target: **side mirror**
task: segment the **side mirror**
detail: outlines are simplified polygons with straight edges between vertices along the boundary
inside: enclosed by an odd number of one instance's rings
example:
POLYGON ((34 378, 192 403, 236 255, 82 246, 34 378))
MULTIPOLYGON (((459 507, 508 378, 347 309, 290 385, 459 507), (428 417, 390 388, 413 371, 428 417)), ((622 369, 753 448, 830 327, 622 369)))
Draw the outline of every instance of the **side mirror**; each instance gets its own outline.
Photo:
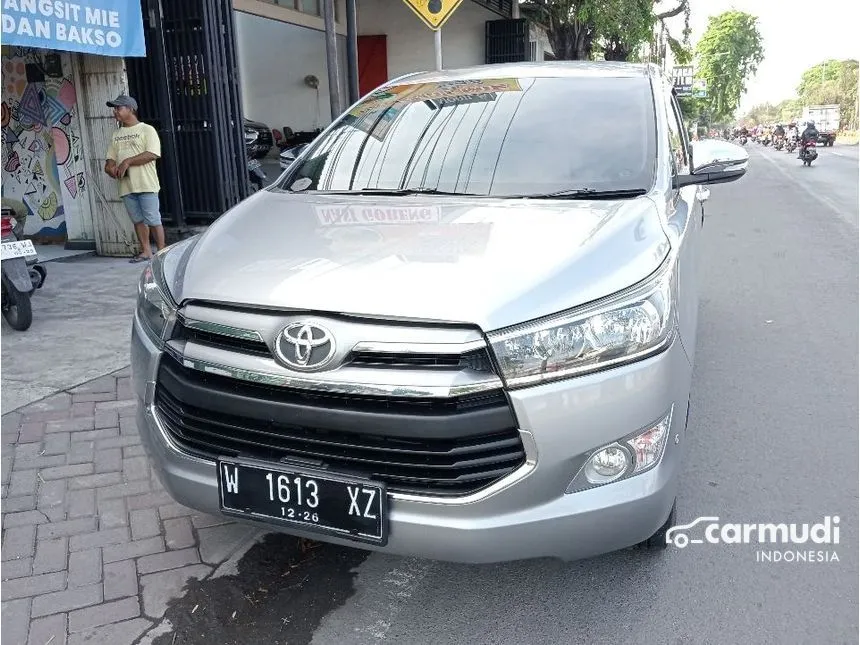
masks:
POLYGON ((749 155, 743 147, 726 141, 718 140, 702 140, 692 142, 692 170, 690 174, 675 177, 674 187, 678 188, 690 185, 726 183, 738 180, 746 173, 749 160, 749 155))

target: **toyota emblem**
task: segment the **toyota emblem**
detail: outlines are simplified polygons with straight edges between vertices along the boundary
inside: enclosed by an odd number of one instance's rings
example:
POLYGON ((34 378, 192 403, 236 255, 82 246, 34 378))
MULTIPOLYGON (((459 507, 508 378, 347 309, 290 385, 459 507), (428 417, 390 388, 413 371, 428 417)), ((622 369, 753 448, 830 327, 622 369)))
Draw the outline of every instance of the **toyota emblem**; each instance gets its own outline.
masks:
POLYGON ((321 369, 330 362, 335 352, 335 346, 334 337, 326 328, 314 323, 302 322, 294 322, 285 327, 279 334, 275 343, 276 354, 284 364, 293 369, 301 371, 308 371, 321 369))

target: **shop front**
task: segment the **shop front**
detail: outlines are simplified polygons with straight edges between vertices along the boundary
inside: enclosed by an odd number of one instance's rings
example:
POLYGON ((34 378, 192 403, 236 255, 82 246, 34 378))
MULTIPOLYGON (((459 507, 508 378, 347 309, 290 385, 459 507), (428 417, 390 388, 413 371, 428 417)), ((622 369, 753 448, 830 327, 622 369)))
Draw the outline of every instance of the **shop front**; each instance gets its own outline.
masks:
POLYGON ((145 55, 140 0, 80 0, 75 4, 45 0, 5 0, 3 7, 2 24, 3 36, 2 61, 2 206, 14 210, 17 220, 24 220, 24 235, 39 243, 62 243, 68 248, 97 249, 100 236, 123 236, 123 223, 117 217, 119 203, 102 171, 105 138, 115 126, 104 103, 125 88, 123 57, 145 55), (104 70, 100 83, 88 82, 89 70, 104 70), (106 230, 104 222, 119 222, 106 230))

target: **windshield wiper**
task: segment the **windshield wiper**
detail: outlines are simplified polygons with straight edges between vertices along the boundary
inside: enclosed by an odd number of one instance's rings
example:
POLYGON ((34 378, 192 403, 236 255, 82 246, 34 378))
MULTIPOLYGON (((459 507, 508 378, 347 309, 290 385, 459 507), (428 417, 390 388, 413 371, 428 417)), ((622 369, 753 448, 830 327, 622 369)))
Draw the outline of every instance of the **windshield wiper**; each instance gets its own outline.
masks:
POLYGON ((351 190, 335 191, 324 191, 329 194, 345 194, 349 195, 353 194, 357 195, 368 194, 372 195, 389 196, 428 195, 438 195, 468 197, 487 197, 485 195, 457 192, 445 191, 427 187, 417 187, 415 188, 392 189, 378 188, 368 188, 351 190))
POLYGON ((533 199, 550 199, 554 198, 567 199, 615 199, 635 197, 647 194, 646 189, 629 189, 607 190, 600 190, 589 188, 582 188, 578 189, 567 189, 548 193, 512 195, 508 197, 514 198, 533 199))

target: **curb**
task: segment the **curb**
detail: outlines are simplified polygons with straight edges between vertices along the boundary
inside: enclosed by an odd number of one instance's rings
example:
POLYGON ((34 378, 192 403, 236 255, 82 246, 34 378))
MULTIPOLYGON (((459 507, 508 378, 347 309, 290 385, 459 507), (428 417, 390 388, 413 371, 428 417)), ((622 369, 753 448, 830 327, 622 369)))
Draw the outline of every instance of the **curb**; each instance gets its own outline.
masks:
POLYGON ((86 384, 107 376, 116 374, 130 368, 130 363, 123 367, 103 373, 99 375, 81 382, 79 382, 64 388, 56 390, 38 399, 25 403, 10 410, 3 410, 2 417, 16 413, 23 408, 33 405, 57 395, 61 393, 71 393, 70 391, 86 384))
POLYGON ((38 262, 42 264, 53 263, 67 263, 98 256, 95 250, 92 251, 80 252, 70 255, 57 257, 43 260, 40 258, 38 262))

